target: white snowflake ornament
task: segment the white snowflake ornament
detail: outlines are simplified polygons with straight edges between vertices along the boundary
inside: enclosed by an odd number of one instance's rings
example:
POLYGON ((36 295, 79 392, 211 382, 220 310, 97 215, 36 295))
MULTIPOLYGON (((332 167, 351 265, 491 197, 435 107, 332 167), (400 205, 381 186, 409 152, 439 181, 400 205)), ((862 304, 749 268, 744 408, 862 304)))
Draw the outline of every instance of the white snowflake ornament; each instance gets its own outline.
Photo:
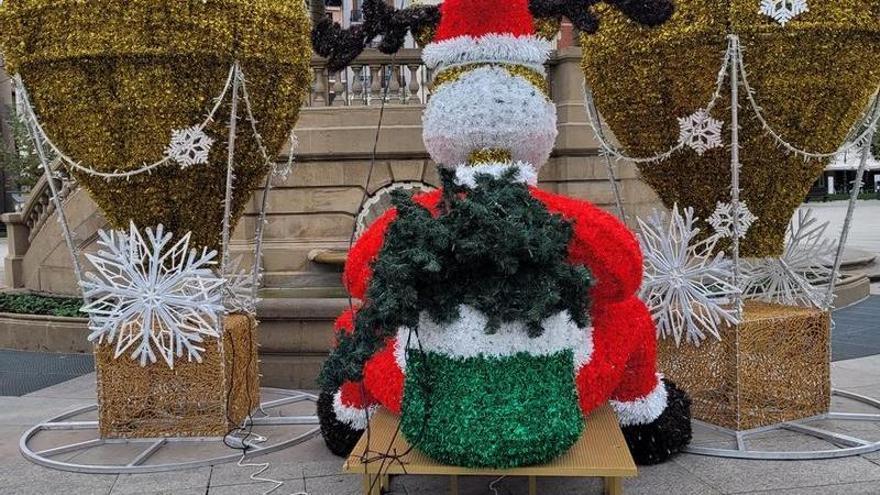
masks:
POLYGON ((683 338, 697 346, 708 334, 720 340, 719 327, 723 324, 738 324, 735 308, 727 307, 739 290, 729 282, 733 275, 730 262, 724 259, 724 253, 713 253, 719 237, 713 236, 701 241, 695 240, 701 229, 695 227, 693 208, 685 208, 683 217, 676 204, 668 218, 665 212, 654 212, 646 222, 638 219, 641 231, 638 237, 644 253, 644 278, 640 295, 649 308, 657 327, 658 338, 674 337, 677 346, 681 344, 683 338))
POLYGON ((825 238, 825 232, 830 222, 820 223, 810 209, 800 209, 789 225, 787 242, 782 258, 764 258, 753 260, 744 260, 743 292, 745 297, 766 302, 797 306, 811 306, 823 309, 828 303, 824 286, 831 278, 837 247, 835 242, 825 238))
POLYGON ((96 271, 87 273, 82 283, 84 295, 90 302, 81 310, 89 315, 90 341, 117 343, 114 359, 127 352, 143 366, 161 359, 173 369, 175 358, 185 357, 200 362, 204 348, 201 344, 206 337, 218 337, 218 315, 223 313, 222 296, 223 280, 212 272, 216 251, 190 249, 190 232, 171 245, 172 233, 165 233, 161 225, 154 230, 147 228, 144 237, 132 222, 128 231, 99 231, 98 245, 101 249, 95 254, 85 254, 96 271))
POLYGON ((795 17, 810 10, 806 0, 761 0, 760 9, 761 13, 772 18, 777 22, 783 26, 795 17))
POLYGON ((719 201, 713 213, 707 220, 719 236, 732 238, 735 234, 740 238, 744 237, 753 223, 758 219, 748 208, 747 204, 743 201, 739 202, 735 212, 734 204, 719 201))
POLYGON ((214 139, 210 137, 198 126, 194 126, 186 129, 173 130, 171 140, 165 152, 166 156, 175 161, 183 168, 186 168, 193 165, 204 164, 208 162, 208 158, 214 139))
POLYGON ((678 119, 680 128, 679 145, 685 145, 693 149, 697 154, 702 156, 706 151, 722 146, 721 131, 722 133, 723 122, 710 116, 708 112, 704 109, 700 109, 689 116, 678 119))

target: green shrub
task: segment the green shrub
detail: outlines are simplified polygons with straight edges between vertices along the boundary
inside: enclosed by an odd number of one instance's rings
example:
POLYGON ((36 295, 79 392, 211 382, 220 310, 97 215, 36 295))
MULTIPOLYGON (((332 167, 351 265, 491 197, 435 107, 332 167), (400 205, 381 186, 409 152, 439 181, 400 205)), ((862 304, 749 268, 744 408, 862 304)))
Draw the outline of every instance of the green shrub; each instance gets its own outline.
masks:
POLYGON ((79 310, 83 303, 81 299, 77 298, 49 296, 33 294, 0 293, 0 312, 23 314, 46 315, 64 317, 81 317, 85 316, 79 310))

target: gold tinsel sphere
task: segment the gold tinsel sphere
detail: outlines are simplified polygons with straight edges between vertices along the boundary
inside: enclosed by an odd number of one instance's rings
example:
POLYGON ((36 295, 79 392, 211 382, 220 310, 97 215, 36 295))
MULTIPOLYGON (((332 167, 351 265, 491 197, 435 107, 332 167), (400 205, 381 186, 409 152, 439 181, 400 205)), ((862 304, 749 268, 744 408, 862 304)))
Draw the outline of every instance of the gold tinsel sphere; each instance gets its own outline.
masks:
MULTIPOLYGON (((740 37, 750 84, 771 126, 788 142, 804 150, 828 152, 835 150, 864 111, 880 81, 880 2, 869 0, 809 0, 809 10, 783 25, 760 13, 758 0, 679 0, 673 17, 664 25, 652 29, 639 26, 607 6, 596 7, 602 21, 598 34, 581 37, 584 74, 594 93, 598 109, 628 153, 637 156, 651 156, 676 144, 679 133, 677 118, 690 115, 710 102, 729 37, 733 32, 740 37)), ((741 196, 758 218, 741 245, 744 256, 771 256, 781 254, 787 223, 826 164, 820 160, 806 162, 799 156, 788 154, 761 128, 742 93, 740 97, 741 196)), ((711 149, 701 156, 686 148, 665 162, 640 165, 643 177, 658 193, 666 205, 694 206, 697 216, 707 219, 719 201, 730 201, 730 154, 727 148, 711 149)), ((730 89, 727 85, 711 116, 724 122, 724 142, 730 143, 730 89)))
MULTIPOLYGON (((6 0, 0 8, 0 46, 11 72, 20 73, 48 136, 69 156, 87 166, 107 172, 137 169, 162 158, 173 130, 189 128, 202 122, 222 91, 232 63, 237 60, 242 66, 260 133, 269 152, 279 152, 296 120, 310 83, 310 23, 304 2, 295 0, 6 0)), ((173 163, 135 178, 106 180, 72 170, 75 177, 91 194, 114 228, 123 228, 132 220, 141 227, 162 225, 179 235, 192 231, 195 243, 211 247, 219 246, 225 186, 229 109, 229 97, 205 132, 215 140, 208 163, 183 169, 173 163)), ((240 118, 236 140, 235 196, 233 203, 233 220, 240 218, 251 192, 270 171, 259 151, 248 121, 240 118)))

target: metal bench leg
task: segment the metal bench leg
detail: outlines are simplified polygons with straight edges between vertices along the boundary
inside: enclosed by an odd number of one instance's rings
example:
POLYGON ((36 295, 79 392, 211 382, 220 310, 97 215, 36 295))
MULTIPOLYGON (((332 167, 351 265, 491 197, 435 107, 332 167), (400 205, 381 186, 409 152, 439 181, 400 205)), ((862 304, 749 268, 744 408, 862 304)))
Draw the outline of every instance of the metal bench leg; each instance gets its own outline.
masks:
POLYGON ((459 480, 457 475, 451 475, 450 478, 450 495, 459 495, 459 480))
POLYGON ((537 495, 537 480, 535 476, 529 476, 528 479, 528 485, 529 495, 537 495))
POLYGON ((605 477, 604 480, 604 489, 605 495, 623 495, 623 479, 619 477, 605 477))

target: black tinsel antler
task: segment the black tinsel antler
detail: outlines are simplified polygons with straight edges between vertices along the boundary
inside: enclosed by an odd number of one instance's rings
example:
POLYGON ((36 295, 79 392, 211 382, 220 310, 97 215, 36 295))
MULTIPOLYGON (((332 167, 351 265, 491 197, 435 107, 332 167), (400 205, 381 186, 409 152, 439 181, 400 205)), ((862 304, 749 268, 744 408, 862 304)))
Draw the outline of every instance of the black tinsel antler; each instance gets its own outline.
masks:
POLYGON ((674 8, 672 0, 530 0, 530 12, 537 18, 568 18, 577 29, 588 34, 594 33, 598 30, 599 22, 597 17, 592 11, 593 6, 603 1, 619 10, 634 21, 644 25, 652 27, 662 24, 672 15, 674 8))
POLYGON ((312 42, 315 53, 328 59, 328 70, 332 72, 342 69, 355 59, 372 40, 381 36, 381 41, 378 48, 382 53, 391 54, 397 52, 403 45, 407 32, 415 32, 436 27, 440 18, 439 8, 434 5, 415 5, 399 10, 388 5, 382 0, 364 0, 362 7, 364 22, 347 29, 342 29, 339 24, 326 17, 316 22, 312 32, 312 42))
MULTIPOLYGON (((440 20, 440 12, 438 6, 424 5, 413 5, 400 10, 388 5, 382 0, 364 0, 362 7, 364 22, 345 30, 326 16, 316 22, 312 32, 313 49, 317 54, 328 59, 328 69, 332 72, 342 69, 355 59, 372 40, 382 37, 378 49, 387 54, 396 53, 402 46, 407 32, 416 33, 437 28, 440 20)), ((568 18, 577 29, 587 33, 596 33, 600 22, 592 10, 593 6, 602 1, 613 6, 636 22, 648 26, 656 26, 663 23, 672 15, 674 8, 672 0, 529 0, 530 11, 537 18, 568 18)))

